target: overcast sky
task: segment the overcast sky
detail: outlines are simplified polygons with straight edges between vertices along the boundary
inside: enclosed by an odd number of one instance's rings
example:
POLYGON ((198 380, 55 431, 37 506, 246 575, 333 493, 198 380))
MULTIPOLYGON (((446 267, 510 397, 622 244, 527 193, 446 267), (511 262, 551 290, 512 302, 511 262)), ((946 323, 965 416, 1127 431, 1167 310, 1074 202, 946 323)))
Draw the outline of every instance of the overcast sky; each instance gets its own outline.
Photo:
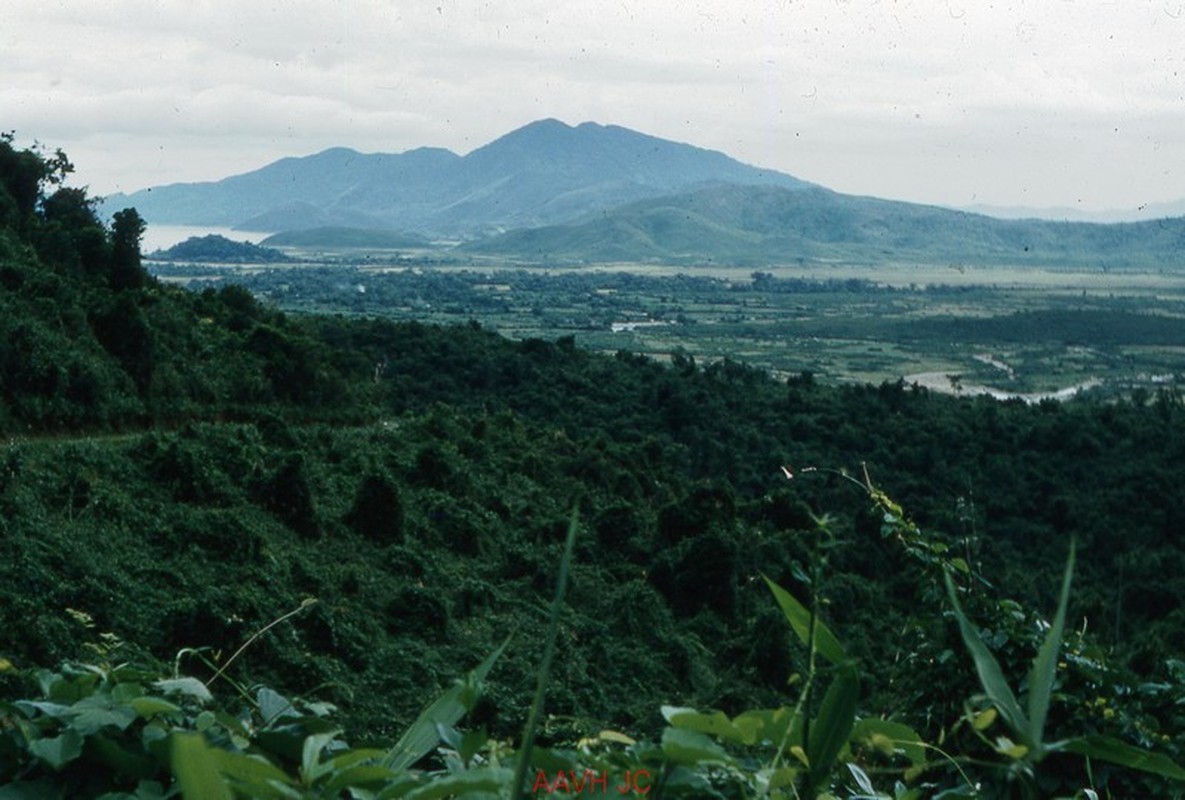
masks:
POLYGON ((552 116, 574 125, 589 119, 726 152, 742 161, 780 170, 843 192, 960 206, 981 204, 1116 210, 1185 198, 1185 0, 712 0, 349 0, 90 0, 1 0, 0 10, 0 130, 16 130, 18 143, 62 147, 78 166, 74 182, 102 195, 180 181, 213 180, 340 144, 366 152, 400 152, 420 146, 442 146, 463 154, 531 121, 552 116))

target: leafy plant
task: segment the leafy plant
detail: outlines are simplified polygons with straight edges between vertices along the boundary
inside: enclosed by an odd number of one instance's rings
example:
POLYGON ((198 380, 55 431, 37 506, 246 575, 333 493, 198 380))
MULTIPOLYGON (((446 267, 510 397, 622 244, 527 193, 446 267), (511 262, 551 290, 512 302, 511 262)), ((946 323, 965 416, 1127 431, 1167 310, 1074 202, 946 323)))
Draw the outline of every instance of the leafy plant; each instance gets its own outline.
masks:
MULTIPOLYGON (((1046 738, 1046 722, 1055 687, 1058 659, 1063 638, 1076 550, 1072 544, 1061 585, 1058 606, 1041 647, 1034 659, 1028 677, 1027 711, 1021 707, 1000 666, 963 610, 949 572, 945 577, 947 591, 963 641, 974 662, 977 674, 992 707, 1017 742, 1001 735, 993 744, 995 751, 1011 760, 1012 772, 1025 778, 1026 791, 1032 796, 1037 796, 1032 780, 1040 764, 1048 757, 1057 753, 1071 753, 1180 781, 1185 781, 1185 770, 1166 756, 1103 735, 1083 735, 1052 741, 1046 738)), ((989 713, 977 716, 973 725, 975 730, 982 731, 990 727, 995 715, 989 713)))

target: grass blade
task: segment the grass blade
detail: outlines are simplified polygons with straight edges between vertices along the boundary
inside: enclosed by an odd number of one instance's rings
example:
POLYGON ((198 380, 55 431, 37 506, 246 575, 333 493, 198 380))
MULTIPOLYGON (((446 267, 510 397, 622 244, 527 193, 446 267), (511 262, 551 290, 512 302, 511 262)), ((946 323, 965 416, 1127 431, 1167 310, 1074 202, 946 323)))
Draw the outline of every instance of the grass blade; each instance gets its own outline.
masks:
POLYGON ((964 644, 972 656, 982 687, 1014 734, 1032 751, 1035 745, 1029 734, 1030 726, 998 663, 981 639, 961 608, 954 584, 948 572, 944 576, 949 597, 953 607, 964 644))
POLYGON ((840 668, 824 696, 817 719, 812 724, 807 754, 812 786, 817 789, 829 778, 834 762, 849 739, 855 722, 859 684, 857 671, 849 663, 840 668))
MULTIPOLYGON (((762 576, 773 593, 786 618, 795 632, 807 647, 811 646, 810 621, 811 613, 794 596, 767 577, 762 576)), ((845 651, 839 641, 825 624, 816 616, 815 622, 814 641, 815 650, 832 663, 838 665, 844 663, 847 659, 845 651)))
POLYGON ((382 765, 396 771, 408 768, 433 749, 440 741, 437 725, 454 726, 472 706, 477 688, 484 679, 509 643, 509 637, 500 646, 467 675, 465 679, 445 692, 424 710, 396 744, 387 752, 382 765))
POLYGON ((1051 749, 1070 752, 1179 781, 1185 781, 1185 769, 1165 755, 1149 751, 1107 736, 1093 735, 1073 739, 1062 743, 1051 749))
POLYGON ((536 731, 543 707, 550 670, 556 647, 559 625, 578 526, 578 510, 574 509, 572 514, 560 564, 555 595, 551 605, 549 622, 544 652, 540 665, 536 689, 526 725, 514 776, 510 798, 517 798, 522 796, 536 731))
POLYGON ((1072 541, 1065 570, 1056 614, 1037 656, 1034 660, 1030 674, 1028 703, 1030 735, 1038 746, 1042 745, 1044 729, 1056 674, 1057 658, 1064 631, 1065 621, 1075 560, 1075 546, 1072 541))

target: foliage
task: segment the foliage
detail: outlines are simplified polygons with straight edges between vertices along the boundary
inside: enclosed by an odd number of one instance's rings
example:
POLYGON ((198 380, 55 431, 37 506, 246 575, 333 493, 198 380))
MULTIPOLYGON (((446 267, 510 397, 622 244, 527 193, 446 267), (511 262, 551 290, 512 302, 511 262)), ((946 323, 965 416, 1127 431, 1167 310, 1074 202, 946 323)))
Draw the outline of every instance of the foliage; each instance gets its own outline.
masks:
POLYGON ((64 664, 58 671, 38 670, 37 677, 43 697, 39 699, 0 704, 0 755, 0 796, 7 798, 48 797, 161 798, 183 796, 187 798, 238 797, 266 798, 337 797, 348 789, 353 796, 414 797, 438 796, 458 787, 488 789, 506 782, 497 768, 471 770, 459 781, 410 768, 435 748, 476 700, 480 685, 501 653, 499 648, 444 696, 426 708, 400 741, 389 749, 349 748, 330 719, 332 704, 291 700, 266 687, 239 689, 237 698, 216 700, 207 683, 190 676, 159 677, 154 671, 127 665, 64 664))
MULTIPOLYGON (((481 685, 510 642, 505 641, 462 681, 426 707, 393 748, 350 748, 328 718, 330 704, 291 700, 267 688, 237 688, 240 706, 236 713, 215 705, 210 688, 245 650, 273 628, 315 604, 310 599, 257 632, 205 682, 189 676, 156 677, 152 671, 109 662, 125 645, 111 634, 101 634, 93 650, 105 660, 100 665, 66 664, 57 672, 37 671, 43 699, 1 704, 4 796, 198 797, 292 798, 349 796, 392 798, 522 796, 530 771, 532 796, 608 790, 610 775, 619 794, 662 797, 889 798, 1010 796, 1009 784, 1017 780, 1025 796, 1038 796, 1058 786, 1041 764, 1054 753, 1070 753, 1185 782, 1185 771, 1169 758, 1111 737, 1088 734, 1052 741, 1044 736, 1062 642, 1074 555, 1067 562, 1057 612, 1028 676, 1028 713, 1022 710, 999 665, 963 611, 952 575, 967 572, 945 563, 943 574, 953 612, 991 707, 968 716, 968 726, 1003 759, 1006 780, 978 776, 994 767, 968 754, 943 752, 897 720, 858 716, 860 670, 817 613, 772 581, 766 581, 787 622, 806 649, 806 671, 795 705, 745 711, 734 717, 666 705, 661 712, 668 724, 654 745, 610 729, 567 748, 532 748, 550 669, 577 527, 574 516, 568 530, 534 704, 518 751, 479 732, 461 734, 454 726, 476 703, 481 685), (832 664, 831 682, 821 700, 814 700, 815 681, 823 675, 816 653, 832 664), (985 737, 998 713, 1016 740, 985 737), (872 775, 894 777, 893 794, 877 791, 872 775), (443 769, 415 769, 436 748, 443 769), (951 767, 957 778, 943 780, 951 767)), ((918 540, 920 531, 884 493, 867 483, 869 493, 904 540, 918 540)), ((818 603, 831 534, 821 525, 826 540, 817 548, 810 585, 818 603)), ((1088 771, 1086 796, 1100 796, 1088 771)), ((84 612, 73 612, 84 624, 93 625, 84 612)))
POLYGON ((743 276, 711 265, 691 265, 679 274, 642 267, 629 271, 523 269, 466 264, 440 268, 432 257, 413 255, 363 257, 346 251, 317 255, 318 263, 264 270, 153 264, 156 273, 197 287, 240 283, 287 310, 454 324, 476 321, 511 338, 572 339, 584 349, 639 352, 663 361, 680 347, 703 363, 743 360, 747 365, 787 375, 810 371, 827 383, 878 383, 899 378, 952 391, 947 376, 957 376, 965 397, 992 386, 998 397, 1031 396, 1031 403, 1053 390, 1092 382, 1091 395, 1125 396, 1137 388, 1153 394, 1180 383, 1175 320, 1182 312, 1181 279, 1171 273, 1077 270, 1050 272, 1019 268, 973 269, 901 265, 891 268, 837 266, 823 273, 792 266, 743 276))
POLYGON ((269 247, 263 247, 247 242, 236 242, 216 234, 189 238, 165 250, 151 253, 148 257, 155 260, 185 262, 255 264, 262 263, 281 263, 293 260, 281 252, 269 247))
MULTIPOLYGON (((1179 398, 1171 390, 1121 401, 1029 404, 949 398, 901 383, 834 387, 801 372, 782 382, 738 361, 710 361, 676 350, 665 364, 622 351, 610 356, 577 346, 574 338, 507 340, 475 324, 457 327, 281 313, 238 286, 187 292, 146 280, 136 287, 112 284, 114 236, 95 221, 84 193, 61 194, 66 162, 0 146, 8 208, 0 233, 0 591, 0 698, 30 698, 37 665, 62 663, 63 686, 83 680, 104 710, 154 693, 158 677, 232 678, 257 705, 261 685, 340 709, 302 737, 342 732, 309 755, 306 772, 337 758, 338 742, 394 742, 430 694, 446 691, 462 665, 480 662, 514 632, 465 734, 443 730, 447 748, 427 770, 504 769, 526 720, 550 623, 546 609, 575 504, 581 513, 546 702, 529 765, 554 790, 559 772, 646 783, 674 796, 852 793, 950 791, 1072 793, 1088 785, 1117 796, 1171 796, 1180 747, 1185 670, 1171 645, 1185 623, 1175 610, 1185 567, 1177 536, 1185 511, 1176 475, 1185 449, 1179 398), (154 653, 185 652, 185 670, 166 673, 146 657, 93 659, 95 629, 154 653), (1069 617, 1063 552, 1076 539, 1074 613, 1069 617), (862 475, 800 466, 849 463, 855 456, 871 466, 862 475), (251 637, 311 595, 321 601, 251 637), (1056 625, 1029 609, 1057 605, 1056 625), (851 511, 853 485, 869 503, 851 511), (873 471, 901 504, 872 485, 873 471), (771 485, 782 464, 794 479, 771 485)), ((163 765, 141 731, 177 717, 136 717, 124 727, 65 734, 82 712, 38 709, 45 696, 4 712, 28 745, 80 772, 97 735, 163 765)), ((177 740, 193 761, 224 759, 210 738, 177 740)), ((275 763, 296 787, 303 742, 275 763)), ((250 704, 237 692, 215 703, 237 720, 250 704)))

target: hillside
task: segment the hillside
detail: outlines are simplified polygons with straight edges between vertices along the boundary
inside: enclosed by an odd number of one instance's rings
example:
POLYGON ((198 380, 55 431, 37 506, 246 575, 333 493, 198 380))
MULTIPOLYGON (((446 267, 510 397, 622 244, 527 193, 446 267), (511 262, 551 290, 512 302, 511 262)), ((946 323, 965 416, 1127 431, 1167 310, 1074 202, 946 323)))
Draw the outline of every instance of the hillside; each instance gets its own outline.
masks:
POLYGON ((909 263, 1099 267, 1185 267, 1180 244, 1185 240, 1185 218, 1108 224, 1005 220, 934 207, 844 195, 820 188, 792 191, 771 187, 716 185, 677 195, 640 201, 564 224, 516 231, 461 245, 461 251, 537 263, 651 262, 753 266, 776 264, 841 262, 850 264, 909 263))
POLYGON ((132 203, 150 223, 234 226, 249 230, 301 232, 304 246, 331 247, 344 228, 404 232, 427 239, 462 239, 461 252, 525 262, 761 265, 807 263, 1007 265, 1044 267, 1179 268, 1185 217, 1107 224, 1026 219, 1009 220, 930 206, 839 194, 780 173, 745 165, 718 153, 612 126, 586 123, 573 127, 553 119, 529 124, 463 156, 440 149, 423 148, 400 154, 363 154, 339 147, 308 157, 283 159, 256 171, 215 182, 157 187, 107 200, 108 209, 132 203))
MULTIPOLYGON (((1028 404, 947 398, 904 385, 821 387, 808 372, 781 382, 732 360, 703 365, 677 352, 669 362, 583 351, 571 339, 510 341, 482 329, 278 313, 233 284, 190 293, 154 282, 139 266, 137 214, 125 209, 107 230, 84 193, 64 187, 47 161, 0 138, 0 652, 0 779, 13 796, 100 796, 95 783, 111 773, 107 791, 158 797, 179 767, 182 734, 241 755, 256 776, 272 762, 308 776, 341 727, 352 741, 388 747, 431 697, 512 637, 467 725, 512 742, 527 715, 568 523, 578 512, 570 591, 558 619, 562 652, 551 674, 540 764, 571 763, 580 742, 606 729, 636 736, 639 763, 687 776, 673 796, 700 797, 720 762, 715 741, 664 731, 663 703, 719 710, 731 718, 787 718, 796 696, 819 720, 840 703, 850 711, 834 752, 926 792, 963 785, 967 771, 1006 797, 1019 771, 1036 770, 1043 791, 1064 794, 1089 783, 1120 796, 1169 796, 1166 784, 1065 755, 1041 763, 980 734, 991 725, 975 668, 951 619, 943 581, 954 578, 1012 685, 1020 685, 1050 623, 1031 609, 1054 607, 1070 540, 1079 548, 1072 611, 1049 716, 1050 737, 1086 733, 1131 742, 1105 751, 1112 761, 1149 747, 1180 758, 1179 598, 1185 588, 1179 467, 1185 451, 1182 401, 1171 393, 1116 403, 1028 404), (908 768, 853 731, 855 713, 911 727, 962 759, 936 758, 908 768), (852 662, 830 667, 803 649, 762 575, 816 609, 810 627, 837 631, 852 662), (180 699, 141 695, 178 670, 219 692, 186 723, 180 699), (271 685, 319 714, 311 739, 293 738, 291 710, 257 688, 271 685), (118 671, 125 688, 94 699, 80 693, 118 671), (909 510, 902 512, 864 480, 874 480, 909 510), (838 690, 800 690, 817 676, 838 690)), ((429 749, 456 739, 450 725, 429 726, 429 749)), ((809 779, 845 786, 847 767, 809 779)))
POLYGON ((318 227, 306 229, 291 230, 269 236, 263 240, 262 244, 271 247, 357 249, 393 249, 426 248, 432 244, 426 239, 415 235, 386 230, 344 227, 318 227))
POLYGON ((308 157, 283 159, 253 172, 210 183, 168 185, 108 199, 110 207, 134 205, 150 223, 233 226, 251 230, 285 230, 330 226, 395 229, 445 237, 472 236, 483 231, 542 225, 638 199, 657 196, 711 181, 799 188, 809 185, 788 175, 744 165, 718 153, 616 127, 587 123, 572 127, 553 119, 529 124, 461 157, 443 149, 422 148, 399 154, 363 154, 339 147, 308 157))
POLYGON ((146 256, 152 260, 186 262, 240 264, 275 263, 287 263, 294 260, 274 248, 256 245, 249 242, 236 242, 219 235, 212 235, 197 237, 191 237, 167 249, 154 251, 146 256))

